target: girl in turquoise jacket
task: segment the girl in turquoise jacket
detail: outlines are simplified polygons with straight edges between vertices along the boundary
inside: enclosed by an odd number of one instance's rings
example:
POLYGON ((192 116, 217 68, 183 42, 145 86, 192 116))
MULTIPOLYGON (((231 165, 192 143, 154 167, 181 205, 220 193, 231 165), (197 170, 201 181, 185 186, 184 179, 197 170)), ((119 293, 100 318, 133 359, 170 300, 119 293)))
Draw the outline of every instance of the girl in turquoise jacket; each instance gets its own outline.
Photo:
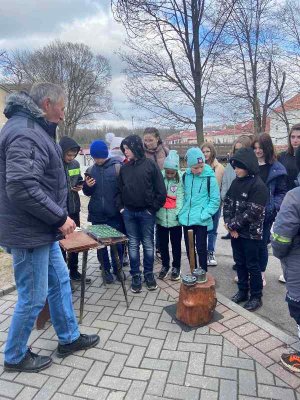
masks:
POLYGON ((200 148, 192 148, 187 151, 186 158, 188 167, 183 177, 184 191, 184 203, 179 215, 179 221, 184 229, 184 236, 187 254, 189 258, 188 230, 193 230, 194 236, 194 244, 195 242, 200 266, 207 271, 207 231, 213 228, 212 216, 216 213, 220 205, 220 195, 218 183, 213 170, 209 165, 205 164, 205 158, 200 148))
POLYGON ((167 198, 165 204, 156 214, 157 232, 162 262, 162 268, 158 277, 160 279, 164 279, 167 275, 170 268, 169 238, 171 242, 173 262, 172 263, 171 280, 176 280, 180 279, 181 250, 182 228, 179 223, 178 219, 178 215, 182 207, 184 194, 181 174, 179 170, 179 157, 176 150, 171 150, 166 158, 164 162, 164 168, 162 172, 167 192, 167 198))

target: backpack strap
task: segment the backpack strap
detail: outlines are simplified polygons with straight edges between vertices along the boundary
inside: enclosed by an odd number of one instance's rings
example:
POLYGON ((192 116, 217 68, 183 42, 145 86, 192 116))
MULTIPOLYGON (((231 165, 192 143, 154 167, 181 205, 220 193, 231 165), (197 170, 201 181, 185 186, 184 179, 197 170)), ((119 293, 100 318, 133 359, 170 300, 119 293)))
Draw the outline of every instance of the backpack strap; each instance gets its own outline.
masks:
POLYGON ((210 198, 210 190, 211 182, 210 178, 211 178, 210 175, 207 179, 207 187, 208 195, 210 198))

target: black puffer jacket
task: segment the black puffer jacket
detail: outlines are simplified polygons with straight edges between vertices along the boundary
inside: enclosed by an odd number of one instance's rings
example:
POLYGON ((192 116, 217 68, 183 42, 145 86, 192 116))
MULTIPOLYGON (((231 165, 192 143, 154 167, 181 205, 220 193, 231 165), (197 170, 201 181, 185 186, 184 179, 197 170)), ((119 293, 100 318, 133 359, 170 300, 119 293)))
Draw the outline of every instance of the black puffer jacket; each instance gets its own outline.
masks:
POLYGON ((160 209, 165 203, 167 193, 162 174, 155 162, 145 157, 145 155, 142 141, 140 137, 136 135, 130 135, 121 142, 121 149, 124 153, 124 145, 127 145, 130 150, 134 153, 136 160, 132 160, 120 168, 118 194, 117 193, 116 203, 119 210, 125 207, 132 211, 142 211, 147 210, 154 213, 160 209))
POLYGON ((248 176, 241 178, 236 178, 232 183, 225 197, 223 210, 224 220, 229 229, 237 231, 242 238, 258 240, 262 240, 262 233, 265 214, 265 208, 268 198, 268 190, 266 186, 258 175, 259 168, 257 159, 252 149, 242 148, 236 152, 230 161, 233 166, 235 161, 243 164, 247 168, 248 176))
MULTIPOLYGON (((76 214, 80 212, 80 197, 78 192, 72 190, 72 188, 76 186, 80 180, 83 180, 80 169, 80 165, 78 161, 74 159, 74 160, 69 163, 64 162, 64 167, 65 169, 68 188, 68 197, 67 206, 69 215, 76 214)), ((73 139, 65 136, 61 139, 59 143, 62 149, 63 153, 63 157, 68 151, 72 150, 76 150, 78 155, 80 148, 77 142, 73 139)))
POLYGON ((21 92, 9 96, 4 113, 9 119, 1 131, 0 140, 0 244, 5 247, 32 248, 51 243, 58 239, 58 227, 63 225, 67 218, 66 204, 67 196, 67 189, 61 149, 54 141, 55 127, 43 118, 43 112, 27 94, 21 92))

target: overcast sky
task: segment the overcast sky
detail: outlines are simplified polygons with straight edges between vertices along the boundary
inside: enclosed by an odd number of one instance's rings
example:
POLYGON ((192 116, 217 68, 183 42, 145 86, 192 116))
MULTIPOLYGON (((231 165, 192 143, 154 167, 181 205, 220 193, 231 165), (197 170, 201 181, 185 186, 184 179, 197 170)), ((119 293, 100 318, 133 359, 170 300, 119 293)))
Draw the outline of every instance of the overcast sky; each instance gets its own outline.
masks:
MULTIPOLYGON (((123 116, 118 120, 118 125, 126 124, 130 128, 133 116, 136 121, 139 113, 131 105, 127 103, 126 98, 122 92, 122 82, 124 78, 121 73, 122 67, 120 61, 114 52, 120 48, 125 35, 124 29, 114 21, 110 8, 110 0, 52 0, 48 1, 42 0, 0 0, 0 49, 35 49, 47 44, 52 40, 59 39, 63 41, 82 42, 90 46, 93 52, 102 54, 108 58, 111 64, 113 77, 111 88, 115 110, 123 116)), ((117 120, 117 116, 109 116, 106 118, 117 120)))

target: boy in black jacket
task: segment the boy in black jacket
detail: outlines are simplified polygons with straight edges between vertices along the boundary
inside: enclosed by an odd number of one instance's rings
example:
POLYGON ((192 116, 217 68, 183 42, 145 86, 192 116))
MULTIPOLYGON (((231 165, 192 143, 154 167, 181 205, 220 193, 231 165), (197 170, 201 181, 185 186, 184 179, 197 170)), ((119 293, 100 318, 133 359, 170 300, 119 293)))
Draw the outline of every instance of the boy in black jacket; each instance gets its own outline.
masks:
MULTIPOLYGON (((83 179, 81 175, 80 166, 79 162, 75 159, 78 154, 80 147, 76 141, 69 137, 65 136, 59 142, 63 152, 63 159, 67 182, 68 190, 67 208, 69 217, 75 222, 77 227, 80 227, 80 209, 81 205, 80 201, 79 192, 83 187, 83 179)), ((68 260, 67 264, 70 271, 70 279, 76 281, 81 281, 81 274, 78 270, 78 253, 68 253, 68 260)), ((62 250, 63 255, 66 261, 66 252, 62 250)), ((90 284, 91 279, 87 277, 86 282, 90 284)))
POLYGON ((129 254, 132 279, 131 290, 135 293, 141 292, 142 286, 140 268, 140 255, 139 248, 141 242, 143 246, 144 261, 143 261, 145 282, 148 290, 155 290, 157 287, 153 272, 154 256, 154 234, 155 214, 165 203, 167 193, 161 172, 156 164, 150 159, 146 158, 141 138, 136 135, 130 135, 123 140, 121 144, 121 149, 125 155, 130 161, 121 167, 119 178, 119 186, 117 198, 117 204, 118 208, 123 215, 126 231, 129 238, 129 254))
POLYGON ((258 161, 252 149, 246 148, 242 148, 235 153, 230 162, 236 173, 237 177, 232 183, 225 198, 223 211, 225 226, 231 236, 231 241, 233 252, 233 257, 237 267, 238 283, 239 290, 231 299, 236 303, 247 301, 244 308, 250 311, 254 311, 262 306, 262 292, 263 286, 261 273, 259 263, 259 251, 258 241, 262 239, 263 224, 265 213, 265 208, 268 198, 268 191, 266 186, 258 175, 259 171, 258 161), (249 281, 250 276, 250 298, 248 301, 249 281))

